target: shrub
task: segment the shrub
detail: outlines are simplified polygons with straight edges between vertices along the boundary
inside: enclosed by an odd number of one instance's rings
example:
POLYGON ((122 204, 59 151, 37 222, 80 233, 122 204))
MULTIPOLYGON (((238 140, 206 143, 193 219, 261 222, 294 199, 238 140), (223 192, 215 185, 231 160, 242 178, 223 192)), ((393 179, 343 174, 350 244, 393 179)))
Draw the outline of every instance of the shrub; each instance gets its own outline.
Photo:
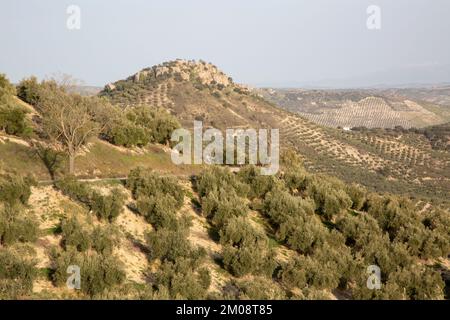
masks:
POLYGON ((37 222, 33 219, 29 217, 25 217, 20 211, 20 207, 14 207, 6 206, 0 209, 0 244, 6 245, 10 245, 17 242, 33 242, 37 239, 39 231, 37 222))
POLYGON ((27 79, 23 79, 17 86, 17 96, 24 101, 33 106, 35 106, 38 104, 40 96, 40 85, 36 77, 33 76, 27 79))
POLYGON ((229 171, 229 169, 216 166, 213 166, 203 171, 202 171, 195 181, 195 185, 196 189, 201 197, 206 196, 209 192, 217 191, 225 186, 232 188, 238 194, 243 197, 245 197, 249 191, 249 187, 245 184, 239 181, 235 175, 229 171))
POLYGON ((102 294, 105 290, 121 284, 125 279, 125 274, 119 261, 114 256, 104 256, 95 252, 83 253, 79 253, 75 250, 69 249, 67 252, 55 251, 52 254, 53 261, 55 266, 55 271, 52 276, 56 285, 60 286, 65 284, 68 278, 67 269, 70 265, 76 265, 80 267, 81 283, 81 291, 92 297, 102 294))
POLYGON ((92 191, 87 184, 77 181, 74 176, 67 176, 60 180, 55 182, 55 185, 62 193, 75 201, 80 202, 85 205, 89 207, 91 202, 91 197, 92 191))
POLYGON ((108 195, 102 195, 97 192, 93 192, 90 198, 90 207, 92 211, 96 214, 98 218, 108 220, 106 221, 112 222, 118 217, 123 210, 124 202, 124 196, 119 189, 115 189, 108 195))
POLYGON ((199 249, 197 250, 192 248, 187 238, 187 230, 171 230, 162 228, 147 234, 146 237, 150 252, 150 258, 154 259, 157 258, 174 262, 183 257, 187 258, 192 257, 200 257, 205 254, 204 250, 199 249))
POLYGON ((17 299, 32 292, 33 282, 37 274, 34 262, 25 260, 16 253, 9 249, 0 248, 0 299, 17 299))
POLYGON ((283 267, 280 272, 279 275, 283 283, 290 288, 294 288, 296 287, 301 289, 307 286, 311 286, 317 289, 333 289, 338 287, 340 276, 337 271, 336 266, 332 261, 322 262, 321 263, 308 256, 301 256, 294 259, 294 261, 290 262, 283 267))
POLYGON ((274 188, 281 187, 279 181, 273 176, 260 175, 259 169, 252 165, 249 166, 246 166, 240 170, 238 174, 238 178, 249 186, 249 191, 248 196, 250 199, 259 198, 264 198, 266 194, 274 189, 274 188))
POLYGON ((320 220, 313 216, 304 217, 299 216, 295 217, 290 217, 284 222, 280 224, 279 229, 276 234, 279 241, 284 241, 292 249, 304 253, 311 253, 316 247, 321 245, 325 241, 327 230, 320 221, 320 220))
POLYGON ((137 199, 141 196, 171 196, 175 201, 177 209, 181 208, 184 200, 184 190, 173 177, 160 176, 152 172, 146 172, 141 168, 136 168, 130 172, 127 182, 127 186, 131 191, 135 199, 137 199))
POLYGON ((290 195, 287 191, 277 191, 268 193, 264 201, 263 206, 263 210, 265 214, 269 216, 273 223, 278 224, 285 222, 288 218, 298 216, 302 216, 313 215, 315 206, 311 199, 304 199, 290 195))
POLYGON ((26 112, 22 108, 10 105, 11 106, 0 106, 0 130, 4 130, 7 134, 27 137, 31 135, 32 129, 29 125, 26 116, 26 112))
POLYGON ((119 189, 115 189, 108 195, 103 195, 98 192, 93 190, 90 186, 85 183, 77 181, 75 177, 71 176, 67 176, 61 180, 55 182, 55 186, 64 194, 71 198, 73 200, 82 203, 96 215, 100 219, 104 219, 110 222, 114 221, 120 214, 122 212, 125 200, 124 196, 119 189))
POLYGON ((343 210, 349 209, 352 205, 352 202, 350 198, 346 192, 345 194, 345 186, 341 182, 337 183, 333 180, 333 182, 329 182, 326 180, 321 180, 312 183, 309 185, 306 192, 314 201, 316 205, 316 209, 318 213, 324 216, 326 220, 331 220, 333 216, 339 213, 343 210))
POLYGON ((177 210, 176 206, 176 202, 174 198, 169 196, 139 196, 137 203, 137 209, 141 215, 143 215, 147 221, 153 225, 156 229, 165 228, 173 230, 177 230, 180 226, 177 220, 176 212, 177 210))
POLYGON ((198 262, 188 258, 179 258, 176 262, 166 261, 162 264, 155 276, 155 285, 160 288, 168 288, 170 299, 186 299, 193 300, 205 299, 207 296, 207 292, 211 281, 209 272, 207 269, 203 268, 198 269, 198 262))
POLYGON ((75 217, 71 217, 61 222, 61 227, 63 239, 63 244, 67 250, 68 247, 73 247, 77 250, 82 252, 88 250, 91 246, 91 236, 89 232, 80 223, 75 217))
POLYGON ((129 121, 123 120, 115 123, 111 125, 111 127, 105 134, 106 140, 115 145, 127 147, 127 148, 135 146, 142 147, 146 145, 150 142, 150 132, 148 129, 137 126, 129 121))
POLYGON ((12 206, 13 206, 19 203, 23 204, 27 204, 29 198, 31 194, 31 186, 35 182, 29 177, 24 177, 17 175, 6 174, 4 175, 0 175, 0 202, 4 202, 12 206))
POLYGON ((276 266, 274 259, 274 252, 268 247, 268 239, 264 232, 255 229, 247 218, 241 217, 236 217, 229 220, 229 221, 220 232, 220 238, 223 248, 223 262, 226 269, 236 276, 242 276, 250 273, 271 276, 276 266))
POLYGON ((93 231, 91 236, 92 242, 92 248, 98 252, 104 255, 108 255, 112 254, 114 247, 118 245, 118 240, 116 230, 110 227, 95 227, 93 231))
POLYGON ((230 218, 240 216, 246 215, 248 211, 248 208, 243 199, 238 196, 234 190, 229 188, 225 190, 221 188, 217 191, 213 191, 208 193, 208 195, 202 198, 202 205, 203 215, 211 219, 212 224, 217 227, 220 228, 227 223, 230 218))

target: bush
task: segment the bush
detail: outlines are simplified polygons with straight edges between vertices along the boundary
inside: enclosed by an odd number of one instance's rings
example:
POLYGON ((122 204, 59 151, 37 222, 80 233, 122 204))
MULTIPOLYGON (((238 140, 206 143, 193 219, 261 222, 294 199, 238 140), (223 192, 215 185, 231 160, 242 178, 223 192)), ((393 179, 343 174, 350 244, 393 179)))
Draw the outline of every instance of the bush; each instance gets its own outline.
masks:
POLYGON ((298 288, 302 289, 307 286, 311 286, 317 289, 333 289, 338 287, 340 276, 334 263, 330 261, 320 263, 316 260, 308 256, 301 256, 294 259, 294 261, 288 263, 282 268, 279 274, 280 278, 284 285, 290 288, 298 288))
POLYGON ((75 217, 71 217, 61 222, 61 227, 63 239, 63 244, 66 249, 69 247, 73 247, 77 250, 82 252, 88 250, 91 246, 91 235, 80 223, 75 217))
POLYGON ((123 210, 124 202, 124 196, 119 189, 114 189, 110 194, 105 196, 98 193, 94 191, 91 196, 90 203, 90 207, 92 211, 96 214, 98 218, 108 220, 106 221, 112 222, 118 217, 123 210))
POLYGON ((33 76, 27 79, 23 79, 17 86, 17 96, 24 101, 33 106, 35 106, 38 104, 40 96, 40 85, 36 77, 33 76))
POLYGON ((236 217, 229 220, 229 221, 220 232, 220 241, 223 247, 223 262, 226 269, 236 276, 242 276, 249 273, 271 276, 276 266, 274 258, 274 252, 268 247, 268 239, 264 232, 254 228, 249 220, 243 217, 236 217))
POLYGON ((183 205, 184 199, 184 190, 173 177, 160 176, 152 172, 147 172, 140 168, 136 168, 130 172, 127 182, 127 188, 131 190, 133 196, 136 200, 141 196, 154 196, 158 197, 163 196, 171 196, 175 200, 176 208, 179 209, 183 205))
POLYGON ((8 106, 0 106, 0 130, 4 130, 7 134, 27 137, 31 135, 32 129, 29 124, 26 118, 26 112, 22 108, 10 105, 8 106))
POLYGON ((114 247, 118 245, 118 240, 116 230, 110 227, 95 227, 93 231, 91 236, 92 242, 92 248, 98 252, 104 255, 111 255, 114 247))
POLYGON ((151 232, 146 235, 147 244, 150 251, 150 258, 154 259, 158 258, 162 260, 168 260, 174 262, 180 258, 201 257, 205 255, 204 249, 193 249, 187 239, 188 234, 186 230, 172 230, 161 228, 161 229, 151 232))
POLYGON ((311 197, 314 201, 316 205, 316 210, 319 214, 323 215, 325 219, 330 220, 336 215, 342 211, 348 209, 352 206, 352 202, 350 197, 345 191, 345 186, 341 181, 337 182, 333 180, 330 181, 326 180, 321 180, 313 182, 309 185, 306 191, 307 195, 311 197))
POLYGON ((22 258, 16 253, 9 249, 0 248, 0 299, 18 299, 32 292, 33 282, 37 274, 34 262, 28 261, 22 258))
POLYGON ((213 225, 219 228, 225 225, 230 218, 239 216, 243 216, 247 214, 248 208, 243 199, 239 197, 233 189, 229 188, 225 190, 221 188, 217 191, 213 191, 208 193, 208 195, 203 197, 201 201, 202 203, 202 209, 204 217, 210 218, 213 225))
POLYGON ((94 297, 101 294, 106 290, 118 285, 122 284, 125 279, 125 274, 119 261, 112 256, 104 256, 95 252, 83 253, 79 253, 75 250, 69 249, 67 252, 55 251, 52 254, 55 267, 55 271, 52 276, 55 283, 57 286, 65 285, 68 278, 67 269, 70 265, 76 265, 80 267, 81 283, 81 291, 89 296, 94 297))
POLYGON ((129 121, 124 120, 116 122, 112 125, 110 129, 106 132, 105 136, 106 140, 115 145, 122 146, 129 148, 135 146, 142 147, 146 145, 150 142, 150 134, 149 130, 141 127, 137 126, 129 121))
POLYGON ((92 191, 87 184, 77 181, 74 176, 67 176, 60 180, 55 182, 55 186, 65 195, 73 200, 84 204, 89 207, 91 203, 91 199, 92 191))
POLYGON ((123 210, 125 200, 124 196, 119 189, 115 189, 108 195, 103 195, 98 192, 93 190, 90 186, 85 183, 77 181, 75 177, 71 176, 68 176, 63 179, 55 182, 55 186, 64 194, 71 198, 73 200, 82 203, 96 215, 100 219, 104 219, 112 223, 120 214, 123 210))
POLYGON ((117 145, 121 145, 127 147, 137 146, 141 147, 146 145, 150 142, 153 142, 165 144, 170 141, 172 132, 180 126, 179 122, 164 109, 155 109, 148 106, 138 106, 127 111, 124 117, 116 119, 108 129, 105 134, 106 139, 112 143, 117 145))
POLYGON ((0 175, 0 202, 4 202, 12 206, 20 203, 26 205, 31 194, 31 186, 35 182, 29 177, 24 177, 17 175, 6 174, 4 175, 0 175))
POLYGON ((140 214, 144 216, 147 221, 153 225, 156 229, 165 228, 173 230, 177 230, 180 226, 177 220, 176 212, 177 210, 176 206, 176 202, 174 198, 169 196, 139 196, 137 203, 137 209, 140 214))
POLYGON ((202 198, 211 192, 216 191, 225 186, 228 188, 233 189, 238 194, 244 198, 249 192, 249 188, 246 184, 239 181, 235 175, 229 171, 229 169, 216 166, 213 166, 201 172, 199 176, 196 178, 195 183, 196 190, 202 198))
POLYGON ((6 206, 0 209, 0 244, 6 245, 10 245, 17 242, 33 242, 37 239, 39 231, 37 222, 33 219, 29 217, 25 217, 20 211, 20 207, 14 207, 6 206))
POLYGON ((166 261, 162 264, 155 276, 155 285, 159 288, 168 288, 170 299, 185 299, 194 300, 205 299, 207 296, 207 291, 211 282, 211 278, 208 270, 204 268, 199 268, 199 262, 188 258, 179 258, 176 262, 166 261))
POLYGON ((318 218, 314 216, 303 217, 297 216, 299 217, 290 217, 284 222, 280 224, 279 229, 276 234, 279 241, 284 241, 292 249, 302 253, 311 253, 316 247, 321 245, 325 241, 327 230, 318 218))
POLYGON ((267 193, 278 187, 281 187, 279 181, 273 176, 261 175, 258 168, 253 165, 243 167, 238 173, 238 178, 249 186, 249 191, 248 196, 250 199, 259 198, 264 198, 267 193))
POLYGON ((314 214, 315 205, 311 199, 304 199, 290 195, 287 191, 276 191, 268 193, 264 201, 263 206, 263 212, 270 217, 274 224, 280 224, 288 220, 288 218, 298 216, 310 216, 314 214))

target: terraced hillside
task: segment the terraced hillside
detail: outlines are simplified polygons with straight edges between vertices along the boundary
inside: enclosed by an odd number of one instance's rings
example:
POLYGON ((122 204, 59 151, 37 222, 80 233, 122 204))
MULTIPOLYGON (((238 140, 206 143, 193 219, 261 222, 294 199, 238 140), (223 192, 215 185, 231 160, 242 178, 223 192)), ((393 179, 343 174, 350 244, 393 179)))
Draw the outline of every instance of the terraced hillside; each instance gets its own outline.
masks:
MULTIPOLYGON (((206 63, 179 60, 148 68, 126 79, 107 85, 100 94, 125 107, 138 103, 154 103, 166 108, 179 119, 185 127, 191 127, 194 119, 203 121, 205 126, 211 126, 222 129, 229 128, 279 128, 282 146, 295 148, 302 156, 307 167, 318 172, 324 172, 336 175, 350 182, 358 182, 381 191, 395 191, 440 199, 445 199, 450 190, 449 153, 445 151, 433 150, 430 142, 421 135, 406 133, 395 136, 383 135, 379 136, 374 132, 356 133, 324 127, 294 113, 280 108, 258 95, 235 83, 214 66, 206 63), (213 77, 220 74, 219 78, 213 77)), ((366 98, 362 92, 354 92, 352 98, 359 101, 369 107, 383 99, 380 98, 366 98)), ((360 118, 376 125, 380 119, 377 112, 364 114, 360 112, 360 118)), ((396 111, 392 115, 392 125, 400 116, 404 106, 395 105, 396 111)))
POLYGON ((431 99, 432 93, 426 95, 422 92, 416 92, 412 89, 402 91, 398 90, 315 90, 287 89, 262 89, 254 91, 263 97, 287 110, 305 117, 318 124, 335 128, 340 127, 392 128, 399 126, 406 128, 417 127, 417 128, 444 123, 450 121, 450 106, 442 96, 442 92, 435 95, 442 98, 431 99))

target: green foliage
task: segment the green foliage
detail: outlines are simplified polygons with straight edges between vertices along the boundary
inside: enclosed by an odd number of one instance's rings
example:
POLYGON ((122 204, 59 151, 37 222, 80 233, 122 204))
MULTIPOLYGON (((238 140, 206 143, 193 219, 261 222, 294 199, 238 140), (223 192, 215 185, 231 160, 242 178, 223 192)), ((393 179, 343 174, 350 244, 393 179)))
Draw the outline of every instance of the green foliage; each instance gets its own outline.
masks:
POLYGON ((203 215, 206 217, 211 219, 212 224, 216 227, 220 228, 225 225, 230 218, 235 217, 246 215, 248 211, 248 207, 242 198, 238 196, 234 190, 230 188, 226 190, 221 188, 217 191, 211 191, 205 196, 201 199, 202 203, 203 215))
POLYGON ((157 258, 174 262, 181 257, 187 258, 192 257, 201 257, 205 255, 204 249, 193 249, 187 239, 188 234, 186 230, 173 230, 162 228, 147 234, 146 236, 147 244, 150 251, 150 258, 155 259, 157 258))
POLYGON ((345 191, 345 185, 339 180, 324 177, 319 181, 313 179, 307 188, 306 193, 309 196, 315 201, 317 212, 322 215, 325 219, 330 220, 339 213, 348 209, 353 205, 350 196, 345 191))
POLYGON ((67 252, 55 250, 52 254, 53 261, 55 266, 55 271, 52 276, 56 285, 60 286, 65 285, 68 276, 67 269, 70 265, 76 265, 80 267, 81 285, 81 291, 89 296, 94 297, 101 294, 106 290, 123 283, 125 279, 125 274, 122 266, 114 256, 108 255, 106 256, 93 252, 80 253, 70 248, 67 252))
POLYGON ((11 105, 0 105, 0 130, 4 130, 7 134, 11 135, 15 135, 24 137, 28 137, 32 134, 32 130, 26 117, 26 112, 21 108, 17 106, 11 105))
POLYGON ((35 106, 38 104, 40 96, 40 88, 41 84, 40 84, 35 76, 33 76, 27 79, 24 79, 18 84, 17 89, 17 96, 22 100, 33 106, 35 106))
POLYGON ((37 274, 34 262, 22 258, 23 253, 17 253, 10 249, 0 248, 0 299, 19 299, 32 292, 33 282, 37 274))
POLYGON ((38 231, 37 222, 33 218, 25 216, 21 211, 21 207, 17 206, 12 207, 7 205, 0 209, 0 244, 6 245, 10 245, 17 242, 33 242, 37 239, 38 235, 38 231))
POLYGON ((276 266, 274 259, 274 252, 269 248, 267 235, 262 231, 254 228, 248 218, 240 217, 236 217, 230 219, 226 225, 220 231, 220 241, 223 247, 223 264, 231 273, 237 276, 242 276, 248 274, 261 274, 271 276, 276 266))
POLYGON ((82 203, 88 208, 100 219, 104 219, 110 222, 114 221, 120 214, 123 210, 123 207, 125 200, 124 196, 119 189, 113 189, 109 195, 103 195, 91 188, 88 184, 77 181, 74 176, 67 176, 62 179, 55 182, 55 186, 63 193, 75 201, 82 203))
POLYGON ((82 252, 89 250, 91 248, 104 255, 112 253, 114 247, 118 244, 117 237, 117 233, 115 229, 111 227, 102 227, 98 226, 93 229, 86 225, 83 225, 76 217, 72 216, 61 222, 62 242, 66 250, 72 248, 76 249, 77 251, 82 252))
POLYGON ((177 211, 176 202, 174 198, 169 196, 139 196, 137 203, 137 209, 140 214, 144 216, 147 221, 153 225, 156 229, 165 228, 173 230, 176 230, 180 227, 177 219, 176 212, 177 211))
POLYGON ((113 189, 109 195, 103 195, 95 191, 91 193, 90 200, 90 207, 92 211, 96 214, 98 218, 106 220, 112 222, 118 217, 123 210, 123 208, 125 201, 124 196, 119 189, 113 189))
POLYGON ((316 216, 297 216, 295 217, 288 217, 285 221, 281 223, 277 232, 277 240, 285 242, 292 249, 304 253, 310 253, 318 246, 324 242, 327 234, 327 229, 316 216))
POLYGON ((19 204, 27 204, 29 198, 31 194, 31 187, 34 183, 34 180, 30 177, 24 177, 19 175, 13 174, 0 174, 0 202, 4 202, 12 206, 19 204))
POLYGON ((259 198, 263 198, 269 192, 278 187, 281 187, 279 181, 274 176, 266 175, 261 175, 257 167, 253 165, 249 165, 244 167, 239 171, 238 176, 239 179, 250 187, 249 190, 248 196, 250 199, 259 198))
POLYGON ((71 217, 61 222, 61 227, 63 239, 63 244, 66 249, 73 246, 77 250, 82 252, 88 250, 91 246, 91 235, 87 229, 87 228, 82 226, 76 217, 71 217))
POLYGON ((151 142, 166 144, 170 140, 172 132, 180 126, 179 122, 164 109, 157 109, 147 106, 137 106, 127 111, 124 116, 118 117, 111 123, 105 134, 105 138, 113 144, 120 145, 127 147, 137 146, 141 147, 146 145, 151 142))
POLYGON ((195 181, 195 186, 197 191, 201 197, 205 196, 209 193, 213 191, 219 191, 219 189, 224 187, 233 189, 238 194, 243 197, 247 195, 250 189, 246 184, 241 182, 237 177, 226 168, 215 166, 213 166, 201 172, 195 181))
POLYGON ((157 197, 162 196, 171 196, 175 201, 175 205, 177 209, 181 208, 184 200, 184 190, 173 177, 161 176, 155 173, 147 171, 141 168, 136 168, 130 172, 127 182, 127 188, 131 190, 133 196, 136 200, 141 196, 145 196, 149 197, 153 196, 157 197))
POLYGON ((92 191, 87 184, 78 181, 74 176, 69 175, 60 180, 55 181, 55 185, 62 193, 75 201, 79 202, 89 207, 92 191))
POLYGON ((300 216, 304 217, 309 215, 310 216, 314 214, 315 206, 314 202, 310 199, 303 199, 299 197, 292 196, 292 195, 285 191, 280 191, 276 190, 278 191, 271 192, 267 194, 264 200, 263 207, 263 212, 268 215, 272 222, 276 224, 280 224, 284 222, 288 219, 296 216, 300 216))
POLYGON ((176 262, 166 261, 162 264, 155 276, 155 285, 159 288, 167 288, 171 299, 185 299, 192 300, 207 299, 207 291, 211 282, 211 278, 208 270, 204 268, 199 268, 199 262, 188 258, 180 257, 176 262))

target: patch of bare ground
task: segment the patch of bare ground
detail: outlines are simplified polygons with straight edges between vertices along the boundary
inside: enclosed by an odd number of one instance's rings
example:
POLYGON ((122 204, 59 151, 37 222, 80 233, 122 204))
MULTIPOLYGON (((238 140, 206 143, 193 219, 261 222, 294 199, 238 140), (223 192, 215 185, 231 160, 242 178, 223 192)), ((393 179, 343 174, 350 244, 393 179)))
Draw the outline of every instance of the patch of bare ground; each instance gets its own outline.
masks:
MULTIPOLYGON (((192 219, 192 225, 190 228, 190 233, 188 239, 194 247, 201 247, 205 249, 207 253, 207 260, 204 265, 210 271, 211 281, 210 292, 220 292, 223 287, 232 277, 227 271, 223 270, 217 262, 221 257, 221 252, 222 248, 221 245, 212 239, 208 231, 210 226, 206 218, 200 215, 196 210, 192 203, 191 199, 189 197, 185 197, 185 201, 180 213, 182 215, 186 215, 192 219)), ((182 184, 188 193, 194 194, 191 183, 186 181, 182 184)))
MULTIPOLYGON (((123 211, 114 223, 118 227, 122 234, 119 246, 115 249, 115 253, 120 261, 124 264, 124 269, 126 273, 127 280, 139 283, 146 283, 146 272, 149 268, 149 265, 147 257, 145 241, 145 234, 151 231, 152 229, 151 225, 145 221, 143 217, 138 215, 131 211, 126 204, 123 211)), ((121 190, 127 197, 126 203, 130 204, 132 201, 131 195, 128 190, 122 187, 121 190)))

